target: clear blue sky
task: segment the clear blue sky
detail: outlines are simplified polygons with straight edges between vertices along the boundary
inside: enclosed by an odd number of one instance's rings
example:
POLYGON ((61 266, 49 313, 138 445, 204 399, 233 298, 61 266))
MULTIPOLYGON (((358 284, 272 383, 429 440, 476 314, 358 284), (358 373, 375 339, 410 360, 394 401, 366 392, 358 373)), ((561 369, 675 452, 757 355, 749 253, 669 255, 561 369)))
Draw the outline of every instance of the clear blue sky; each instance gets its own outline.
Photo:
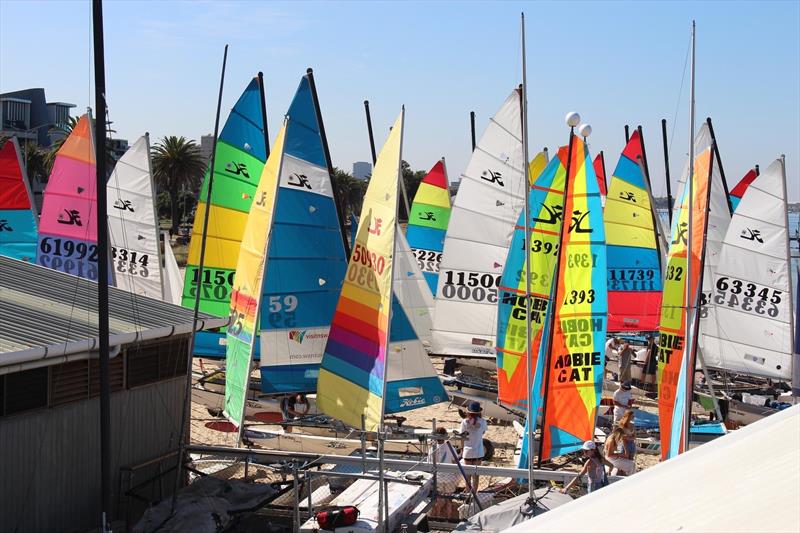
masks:
MULTIPOLYGON (((800 2, 419 2, 153 2, 107 1, 105 7, 107 97, 117 136, 133 140, 146 130, 156 139, 171 133, 196 138, 212 131, 223 44, 230 44, 223 110, 228 108, 258 69, 265 73, 270 130, 275 134, 301 75, 309 65, 314 68, 334 165, 350 170, 353 160, 370 160, 362 102, 370 99, 378 144, 382 143, 391 121, 404 103, 408 114, 403 156, 416 168, 429 168, 440 157, 446 155, 451 181, 463 171, 469 156, 468 111, 478 113, 478 136, 509 91, 520 82, 519 12, 527 12, 531 147, 553 146, 567 141, 563 115, 575 109, 595 128, 590 140, 592 153, 604 149, 610 173, 623 145, 623 124, 644 125, 656 195, 664 194, 659 119, 667 118, 674 133, 671 167, 675 178, 684 164, 687 140, 687 79, 679 99, 692 18, 697 19, 697 118, 713 117, 728 182, 735 183, 752 164, 765 166, 781 153, 786 153, 792 201, 800 198, 800 2)), ((92 104, 90 2, 38 2, 0 1, 0 91, 44 86, 49 100, 70 101, 82 108, 92 104)))

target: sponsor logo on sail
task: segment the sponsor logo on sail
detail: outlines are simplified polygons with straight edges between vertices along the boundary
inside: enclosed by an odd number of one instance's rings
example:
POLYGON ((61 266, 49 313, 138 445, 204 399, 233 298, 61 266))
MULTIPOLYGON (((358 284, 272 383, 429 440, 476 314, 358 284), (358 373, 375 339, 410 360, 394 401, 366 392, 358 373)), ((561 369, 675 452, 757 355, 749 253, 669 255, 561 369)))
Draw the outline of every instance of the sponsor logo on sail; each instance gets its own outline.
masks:
POLYGON ((424 396, 417 396, 413 398, 405 398, 400 401, 400 407, 407 408, 422 406, 426 403, 424 396))
POLYGON ((296 343, 301 344, 306 340, 312 340, 327 339, 329 333, 325 332, 311 333, 307 330, 289 330, 288 333, 288 338, 296 343))

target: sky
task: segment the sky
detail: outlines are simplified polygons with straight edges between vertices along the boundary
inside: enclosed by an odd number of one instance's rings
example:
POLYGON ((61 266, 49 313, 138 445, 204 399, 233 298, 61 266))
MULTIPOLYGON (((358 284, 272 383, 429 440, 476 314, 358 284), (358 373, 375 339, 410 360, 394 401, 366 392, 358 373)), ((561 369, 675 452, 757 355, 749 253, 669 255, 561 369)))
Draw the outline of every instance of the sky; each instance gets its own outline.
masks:
MULTIPOLYGON (((452 182, 465 169, 470 153, 469 111, 476 112, 478 137, 511 90, 521 82, 520 12, 526 12, 529 117, 531 155, 545 145, 552 149, 569 139, 564 114, 577 110, 593 128, 590 152, 604 151, 609 175, 624 144, 624 124, 643 125, 655 196, 665 195, 660 119, 668 119, 673 183, 683 167, 688 149, 688 48, 692 18, 697 22, 696 100, 697 123, 712 116, 727 179, 731 187, 756 163, 763 168, 781 154, 786 154, 790 201, 800 199, 800 2, 397 2, 105 1, 104 9, 107 98, 115 136, 133 141, 147 130, 155 141, 168 134, 196 139, 213 131, 223 47, 230 44, 223 99, 223 118, 254 74, 264 71, 270 135, 274 138, 305 68, 313 67, 333 163, 349 172, 354 161, 371 160, 362 101, 369 99, 378 150, 402 104, 407 106, 403 156, 415 169, 428 169, 444 155, 452 182)), ((76 103, 78 112, 93 104, 90 2, 1 0, 0 5, 0 92, 44 86, 48 100, 76 103)))

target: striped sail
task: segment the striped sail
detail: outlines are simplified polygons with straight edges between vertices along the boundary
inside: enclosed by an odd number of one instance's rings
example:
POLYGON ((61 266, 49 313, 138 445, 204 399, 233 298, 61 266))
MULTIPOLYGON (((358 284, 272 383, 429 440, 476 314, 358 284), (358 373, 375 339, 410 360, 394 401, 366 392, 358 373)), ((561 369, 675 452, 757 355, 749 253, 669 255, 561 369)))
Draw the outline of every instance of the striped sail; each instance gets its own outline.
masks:
POLYGON ((155 299, 165 299, 162 276, 159 229, 154 200, 154 191, 149 153, 149 136, 146 134, 138 139, 118 161, 107 184, 107 217, 112 256, 112 263, 118 288, 155 299))
POLYGON ((570 216, 569 229, 561 235, 558 270, 558 284, 553 289, 553 308, 549 318, 552 338, 552 351, 547 354, 547 343, 542 341, 539 357, 543 359, 546 353, 544 399, 542 421, 542 458, 547 459, 579 449, 585 441, 593 439, 597 412, 602 392, 604 368, 604 347, 606 340, 607 300, 606 245, 601 198, 597 180, 586 144, 574 135, 571 175, 563 210, 570 216))
POLYGON ((313 95, 308 77, 303 76, 287 114, 285 147, 279 182, 278 196, 268 256, 268 268, 263 290, 260 329, 261 388, 263 393, 308 392, 316 390, 319 367, 347 267, 343 232, 333 193, 333 188, 313 95))
POLYGON ((33 263, 36 257, 37 241, 37 215, 30 187, 21 158, 21 151, 16 138, 12 137, 6 141, 0 149, 0 255, 33 263))
POLYGON ((43 266, 91 280, 97 280, 96 164, 95 159, 95 149, 90 116, 86 114, 80 117, 69 136, 58 151, 48 183, 45 189, 39 226, 37 263, 43 266))
POLYGON ((607 242, 608 264, 608 332, 654 331, 658 328, 661 306, 662 279, 660 254, 648 180, 643 174, 640 159, 642 155, 642 144, 638 130, 634 130, 621 155, 612 177, 604 210, 607 242))
POLYGON ((257 323, 262 297, 262 290, 265 274, 268 269, 267 254, 272 234, 272 227, 277 197, 278 182, 283 163, 284 137, 286 130, 285 124, 279 132, 274 148, 264 167, 254 194, 254 200, 247 218, 239 252, 232 289, 230 308, 230 322, 226 331, 226 359, 224 415, 238 426, 242 424, 254 349, 257 339, 257 323))
POLYGON ((687 394, 687 378, 685 356, 693 354, 693 347, 687 343, 687 270, 688 238, 692 243, 690 291, 691 299, 688 306, 697 309, 697 291, 703 266, 703 256, 708 254, 704 237, 712 178, 713 152, 709 136, 700 135, 696 138, 693 176, 692 225, 692 235, 688 235, 689 208, 687 178, 689 173, 687 167, 682 178, 682 191, 676 201, 672 225, 672 237, 665 270, 659 336, 657 377, 658 385, 659 421, 662 459, 673 457, 683 452, 683 428, 685 421, 687 394))
POLYGON ((490 123, 479 142, 461 179, 460 187, 453 206, 442 258, 435 306, 432 350, 435 354, 486 357, 495 357, 498 288, 516 223, 523 206, 527 187, 525 170, 528 165, 523 154, 521 135, 520 93, 516 88, 507 98, 490 123))
POLYGON ((364 198, 359 227, 342 290, 336 308, 319 374, 317 394, 317 407, 323 412, 353 427, 360 427, 363 414, 366 431, 375 431, 382 421, 390 320, 392 305, 392 277, 396 227, 398 187, 402 146, 403 115, 401 111, 391 131, 389 137, 381 150, 364 198))
POLYGON ((528 394, 526 348, 526 259, 531 261, 531 332, 532 338, 530 350, 535 366, 549 301, 561 229, 565 170, 567 151, 565 146, 550 162, 533 185, 529 199, 530 211, 531 244, 529 254, 525 255, 525 234, 524 211, 520 214, 506 261, 499 289, 497 344, 497 364, 498 400, 502 405, 522 411, 527 411, 528 394))
MULTIPOLYGON (((200 311, 219 316, 228 316, 231 291, 241 241, 256 188, 262 173, 268 150, 265 137, 263 99, 258 78, 253 78, 234 106, 218 138, 216 145, 214 177, 210 208, 205 202, 210 176, 210 168, 206 171, 199 197, 188 254, 183 293, 183 306, 193 308, 198 285, 200 289, 200 311), (208 207, 209 212, 204 261, 203 280, 198 279, 198 267, 202 243, 205 214, 208 207)), ((213 338, 225 340, 220 334, 209 333, 213 338)))
POLYGON ((402 233, 398 229, 396 236, 392 309, 386 377, 387 383, 385 405, 385 413, 395 413, 423 407, 449 400, 424 346, 424 341, 430 342, 433 300, 427 283, 418 265, 416 257, 402 233))
POLYGON ((413 202, 407 228, 407 236, 408 242, 429 285, 431 292, 435 297, 439 274, 439 269, 445 237, 449 221, 451 208, 447 177, 444 160, 439 160, 424 178, 418 189, 413 202))
POLYGON ((749 170, 730 192, 729 196, 732 208, 735 212, 744 194, 748 188, 759 175, 755 168, 749 170))
POLYGON ((164 265, 163 269, 164 283, 164 301, 172 303, 176 305, 181 305, 183 284, 183 276, 179 268, 170 243, 169 232, 161 231, 164 249, 163 257, 164 265))
POLYGON ((709 308, 713 308, 716 322, 715 335, 710 334, 707 327, 702 330, 702 354, 707 365, 725 370, 783 380, 792 379, 792 329, 791 276, 783 161, 778 159, 755 181, 750 185, 736 210, 722 245, 720 259, 714 274, 709 308))

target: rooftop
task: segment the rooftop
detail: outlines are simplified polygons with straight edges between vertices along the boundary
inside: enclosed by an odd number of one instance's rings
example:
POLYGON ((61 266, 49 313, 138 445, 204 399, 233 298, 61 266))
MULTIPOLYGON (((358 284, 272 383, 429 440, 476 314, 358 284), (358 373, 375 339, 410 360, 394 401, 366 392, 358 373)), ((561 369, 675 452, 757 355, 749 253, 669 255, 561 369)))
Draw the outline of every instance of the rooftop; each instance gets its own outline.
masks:
MULTIPOLYGON (((0 256, 0 367, 95 350, 98 343, 97 283, 36 265, 0 256)), ((109 293, 110 345, 113 346, 191 332, 193 310, 145 297, 133 294, 111 287, 109 293)), ((207 329, 225 326, 229 318, 220 318, 200 313, 197 329, 207 329)))

